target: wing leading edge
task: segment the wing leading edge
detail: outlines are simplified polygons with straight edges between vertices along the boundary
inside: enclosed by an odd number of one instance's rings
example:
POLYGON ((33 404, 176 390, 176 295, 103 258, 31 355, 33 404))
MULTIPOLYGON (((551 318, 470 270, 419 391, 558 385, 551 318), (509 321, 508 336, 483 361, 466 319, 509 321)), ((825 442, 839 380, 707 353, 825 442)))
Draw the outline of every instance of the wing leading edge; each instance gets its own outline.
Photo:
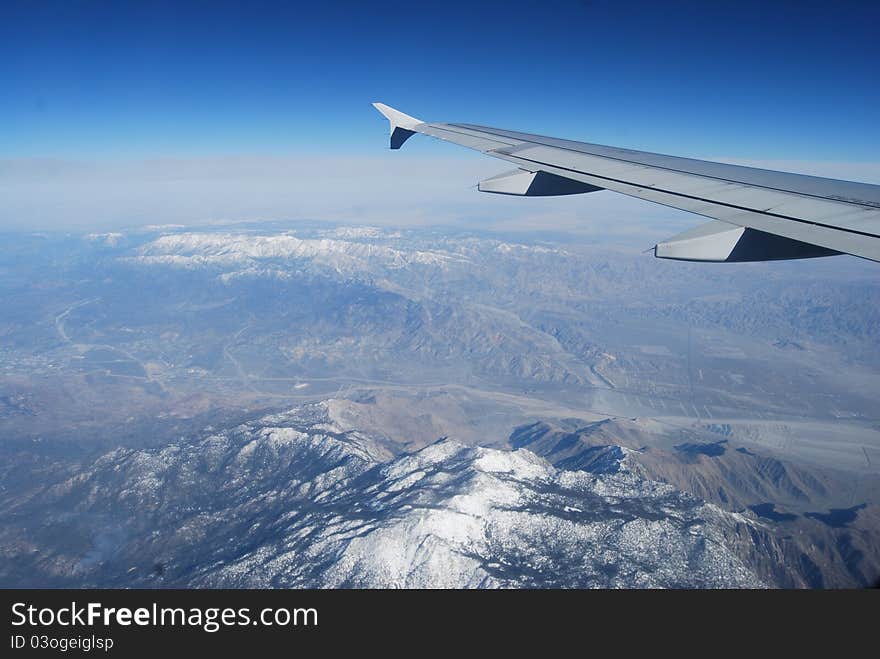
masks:
POLYGON ((527 196, 583 193, 605 189, 709 217, 715 220, 655 245, 656 257, 683 260, 723 262, 808 258, 845 253, 880 262, 880 186, 683 158, 578 142, 469 124, 427 123, 379 103, 373 104, 391 123, 391 149, 399 149, 408 138, 419 133, 464 146, 515 164, 519 168, 479 183, 480 191, 527 196))

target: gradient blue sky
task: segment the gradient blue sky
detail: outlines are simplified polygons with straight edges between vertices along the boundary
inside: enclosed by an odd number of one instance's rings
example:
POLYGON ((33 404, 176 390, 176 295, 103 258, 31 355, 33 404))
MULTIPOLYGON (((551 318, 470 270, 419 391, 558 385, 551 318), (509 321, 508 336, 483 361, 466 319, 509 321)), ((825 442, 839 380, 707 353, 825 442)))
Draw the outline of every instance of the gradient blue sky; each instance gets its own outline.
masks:
POLYGON ((410 140, 402 152, 387 151, 387 123, 369 104, 378 99, 426 120, 474 122, 613 145, 873 182, 880 181, 877 64, 878 3, 624 2, 597 1, 446 3, 347 2, 327 3, 187 1, 3 0, 0 11, 0 229, 100 229, 171 223, 190 225, 270 219, 531 230, 535 228, 580 232, 591 238, 610 232, 635 250, 699 222, 698 217, 610 193, 571 198, 524 200, 475 193, 473 184, 506 168, 503 164, 454 146, 422 138, 410 140))
POLYGON ((323 149, 339 153, 367 153, 379 148, 385 127, 368 104, 377 99, 429 120, 461 120, 674 153, 752 158, 876 160, 880 139, 876 124, 880 87, 877 83, 879 4, 864 2, 573 2, 400 3, 184 2, 4 1, 0 10, 0 157, 192 157, 236 153, 290 154, 323 149))

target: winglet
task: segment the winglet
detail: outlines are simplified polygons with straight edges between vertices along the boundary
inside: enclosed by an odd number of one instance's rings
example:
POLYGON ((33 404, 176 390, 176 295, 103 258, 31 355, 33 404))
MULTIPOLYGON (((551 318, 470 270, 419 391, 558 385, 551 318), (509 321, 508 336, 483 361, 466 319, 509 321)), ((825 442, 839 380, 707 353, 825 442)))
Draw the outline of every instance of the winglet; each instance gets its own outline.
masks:
POLYGON ((408 138, 412 136, 416 131, 412 129, 425 122, 401 112, 382 103, 376 102, 372 105, 389 120, 390 128, 390 149, 399 149, 408 138))

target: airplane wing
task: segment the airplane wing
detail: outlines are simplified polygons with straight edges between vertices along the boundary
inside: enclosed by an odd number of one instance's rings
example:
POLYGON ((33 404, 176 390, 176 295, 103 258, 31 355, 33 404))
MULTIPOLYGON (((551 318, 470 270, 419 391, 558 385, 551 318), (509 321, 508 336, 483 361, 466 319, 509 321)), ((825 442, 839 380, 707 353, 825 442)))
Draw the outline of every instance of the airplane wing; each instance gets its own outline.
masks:
POLYGON ((469 124, 424 122, 381 103, 372 104, 389 120, 391 130, 390 147, 397 150, 416 132, 464 146, 514 164, 517 168, 479 183, 479 191, 524 196, 547 196, 583 193, 606 189, 705 216, 713 220, 655 245, 656 257, 681 260, 721 262, 760 261, 828 256, 844 253, 880 262, 880 186, 690 159, 540 136, 469 124))

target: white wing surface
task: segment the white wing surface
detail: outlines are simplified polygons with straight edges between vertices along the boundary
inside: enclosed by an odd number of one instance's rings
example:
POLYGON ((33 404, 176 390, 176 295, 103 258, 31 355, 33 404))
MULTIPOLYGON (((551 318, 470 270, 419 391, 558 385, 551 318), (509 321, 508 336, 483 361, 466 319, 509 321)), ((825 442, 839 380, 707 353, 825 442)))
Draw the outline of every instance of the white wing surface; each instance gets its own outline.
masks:
POLYGON ((410 136, 420 133, 470 148, 514 164, 517 168, 486 180, 477 186, 484 192, 528 196, 543 196, 584 193, 605 189, 710 217, 713 221, 657 244, 654 249, 656 257, 683 260, 725 262, 807 258, 845 253, 880 262, 880 186, 657 154, 566 140, 470 124, 448 123, 427 123, 379 103, 373 104, 391 123, 391 149, 399 149, 410 136))

